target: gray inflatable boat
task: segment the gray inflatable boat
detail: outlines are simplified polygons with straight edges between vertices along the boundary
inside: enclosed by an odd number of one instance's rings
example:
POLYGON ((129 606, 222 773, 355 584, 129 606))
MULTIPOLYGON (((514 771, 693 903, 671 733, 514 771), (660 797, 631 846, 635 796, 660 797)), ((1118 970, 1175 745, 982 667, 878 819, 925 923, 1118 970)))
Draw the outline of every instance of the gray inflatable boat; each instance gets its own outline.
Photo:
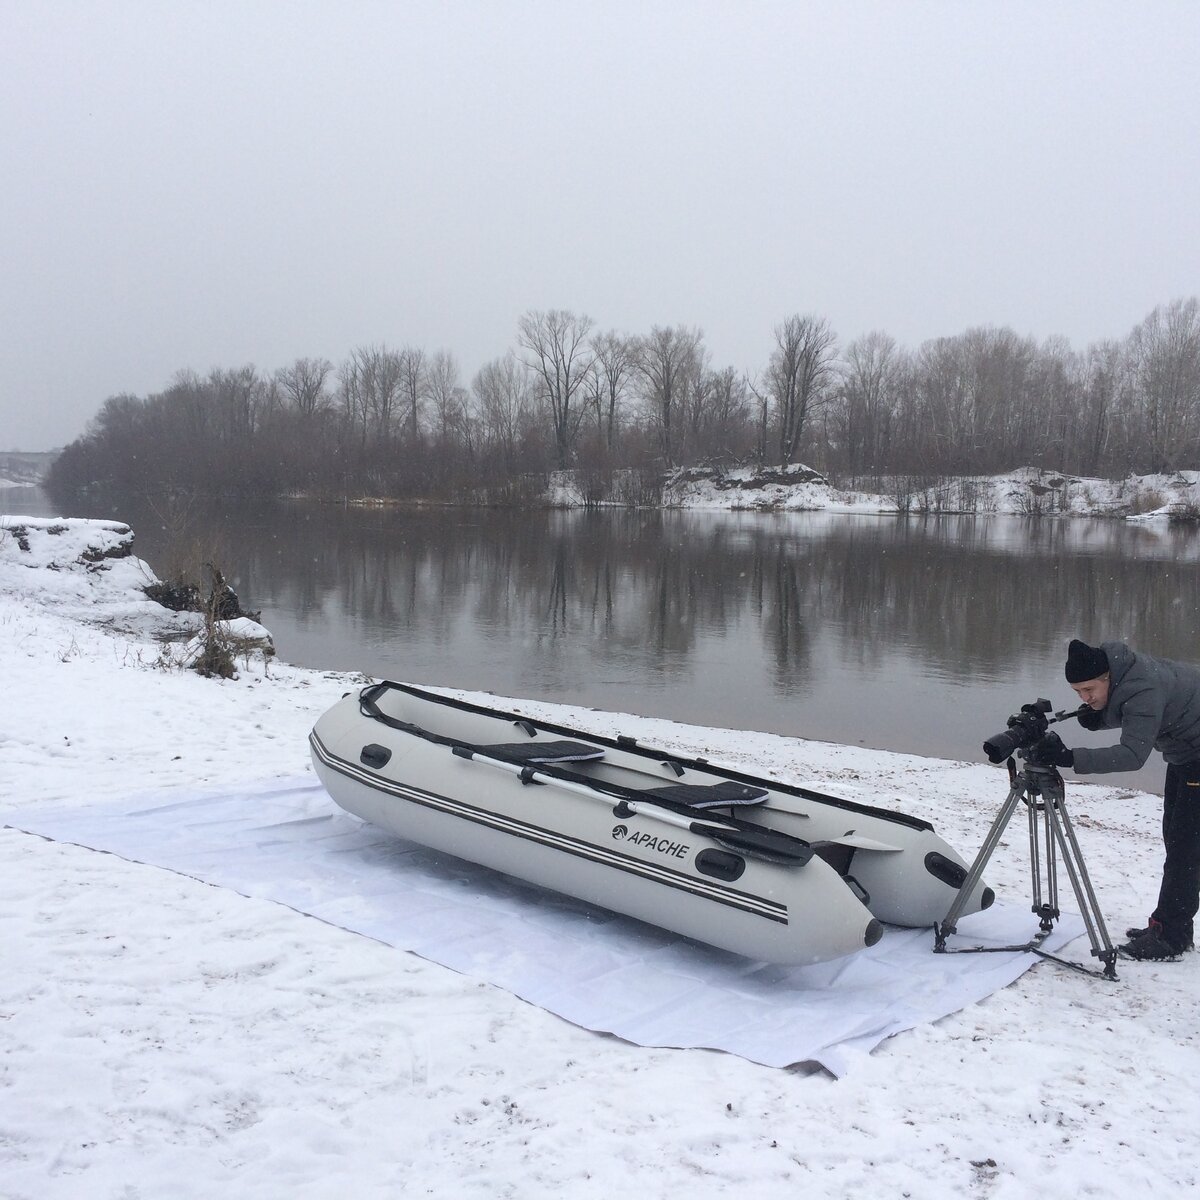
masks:
MULTIPOLYGON (((329 794, 343 809, 405 838, 753 959, 793 965, 825 961, 854 952, 879 940, 883 922, 912 927, 930 926, 944 915, 967 875, 965 862, 923 820, 663 752, 624 737, 609 738, 458 700, 405 684, 383 681, 346 696, 319 719, 309 737, 314 766, 329 794)), ((981 884, 967 900, 965 914, 989 906, 993 893, 981 884)))

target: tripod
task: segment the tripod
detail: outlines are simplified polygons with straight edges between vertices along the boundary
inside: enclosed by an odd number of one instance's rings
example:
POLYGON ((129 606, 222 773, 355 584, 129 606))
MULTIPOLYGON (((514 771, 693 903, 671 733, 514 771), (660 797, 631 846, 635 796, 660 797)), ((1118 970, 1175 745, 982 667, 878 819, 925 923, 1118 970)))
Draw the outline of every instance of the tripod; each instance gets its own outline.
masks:
POLYGON ((1026 951, 1095 976, 1116 980, 1116 952, 1110 940, 1065 803, 1064 782, 1056 767, 1030 760, 1031 751, 1024 751, 1025 765, 1019 772, 1011 755, 1007 760, 1010 784, 1008 796, 989 831, 983 845, 942 923, 935 926, 935 953, 1026 951), (976 886, 1016 808, 1021 801, 1027 806, 1032 887, 1032 910, 1040 919, 1039 931, 1025 946, 947 948, 947 937, 956 933, 956 924, 970 894, 976 886), (1060 914, 1058 906, 1058 857, 1061 853, 1091 944, 1091 955, 1104 963, 1103 972, 1051 955, 1040 948, 1060 914))

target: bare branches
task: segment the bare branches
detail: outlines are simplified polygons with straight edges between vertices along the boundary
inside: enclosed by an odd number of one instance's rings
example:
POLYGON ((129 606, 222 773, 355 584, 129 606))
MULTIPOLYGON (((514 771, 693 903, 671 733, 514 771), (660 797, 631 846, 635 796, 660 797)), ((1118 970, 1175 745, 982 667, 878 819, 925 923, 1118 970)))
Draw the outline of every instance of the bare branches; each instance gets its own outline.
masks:
POLYGON ((532 388, 528 372, 511 351, 506 356, 485 364, 475 376, 472 386, 487 441, 501 456, 506 468, 511 469, 515 463, 518 443, 523 428, 529 420, 532 388))
POLYGON ((592 364, 592 353, 588 338, 593 323, 589 317, 564 310, 528 311, 518 322, 518 343, 527 353, 526 363, 535 373, 539 382, 539 395, 550 414, 559 468, 566 468, 570 463, 574 440, 583 413, 577 397, 585 384, 592 364))
POLYGON ((598 430, 602 434, 607 452, 611 455, 616 448, 616 438, 619 410, 628 384, 637 367, 638 347, 636 339, 611 331, 593 337, 592 395, 598 430))
POLYGON ((655 325, 644 337, 594 331, 590 318, 564 310, 528 311, 519 321, 515 349, 483 365, 465 390, 451 352, 363 345, 336 367, 323 358, 301 358, 265 377, 252 367, 178 372, 163 391, 145 398, 120 394, 105 401, 83 437, 68 447, 51 467, 50 483, 70 495, 95 485, 122 494, 307 494, 407 497, 469 495, 488 485, 510 495, 538 494, 538 473, 577 462, 598 480, 618 469, 720 461, 807 462, 822 470, 874 476, 977 475, 1027 465, 1085 474, 1167 471, 1200 465, 1200 303, 1193 297, 1156 308, 1126 337, 1075 351, 1061 337, 1038 341, 1003 327, 974 328, 906 350, 881 331, 855 338, 840 353, 829 322, 817 315, 792 315, 776 326, 769 361, 748 373, 712 363, 700 329, 655 325), (588 438, 581 441, 581 422, 590 415, 588 438))
POLYGON ((663 463, 669 467, 674 465, 677 411, 686 401, 688 372, 693 369, 702 352, 703 335, 700 330, 677 326, 673 328, 654 326, 648 336, 639 340, 635 365, 643 380, 643 396, 649 416, 657 432, 663 463))
POLYGON ((273 377, 289 405, 304 418, 311 418, 328 407, 331 402, 326 390, 329 379, 333 372, 333 364, 324 358, 298 358, 291 366, 279 369, 273 377))
POLYGON ((774 402, 778 425, 780 462, 785 465, 791 462, 801 444, 808 420, 825 401, 835 377, 836 336, 825 319, 812 315, 792 315, 774 329, 776 348, 772 354, 767 373, 767 386, 774 402))

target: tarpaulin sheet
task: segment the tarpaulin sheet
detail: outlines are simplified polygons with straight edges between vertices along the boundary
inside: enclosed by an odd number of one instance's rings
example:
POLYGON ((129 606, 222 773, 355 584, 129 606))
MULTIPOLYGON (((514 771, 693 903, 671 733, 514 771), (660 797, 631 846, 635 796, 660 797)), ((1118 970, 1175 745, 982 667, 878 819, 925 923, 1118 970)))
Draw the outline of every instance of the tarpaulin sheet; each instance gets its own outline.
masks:
MULTIPOLYGON (((32 808, 0 816, 5 825, 163 868, 289 907, 503 988, 580 1026, 613 1034, 643 1046, 716 1048, 771 1067, 817 1062, 835 1075, 844 1074, 856 1056, 891 1035, 956 1011, 1007 985, 1038 960, 1030 953, 934 954, 932 931, 888 928, 880 942, 849 957, 804 968, 764 964, 739 957, 405 841, 346 814, 310 776, 220 794, 158 795, 87 808, 32 808)), ((962 919, 952 945, 1024 945, 1037 929, 1028 907, 1012 904, 962 919)), ((1079 918, 1066 913, 1042 949, 1056 953, 1083 930, 1079 918)))

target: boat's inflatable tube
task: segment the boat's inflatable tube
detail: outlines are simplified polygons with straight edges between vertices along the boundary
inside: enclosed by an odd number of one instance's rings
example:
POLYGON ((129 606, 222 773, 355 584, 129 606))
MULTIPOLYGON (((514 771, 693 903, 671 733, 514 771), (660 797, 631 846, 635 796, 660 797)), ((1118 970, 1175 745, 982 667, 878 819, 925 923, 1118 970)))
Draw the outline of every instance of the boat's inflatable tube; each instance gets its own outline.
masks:
MULTIPOLYGON (((962 860, 923 821, 640 747, 630 739, 611 739, 448 698, 410 686, 384 682, 348 696, 322 716, 309 736, 314 767, 339 806, 403 837, 748 957, 793 965, 845 956, 879 939, 882 921, 927 926, 944 916, 967 872, 962 860)), ((992 894, 980 886, 964 911, 987 907, 992 894)))

